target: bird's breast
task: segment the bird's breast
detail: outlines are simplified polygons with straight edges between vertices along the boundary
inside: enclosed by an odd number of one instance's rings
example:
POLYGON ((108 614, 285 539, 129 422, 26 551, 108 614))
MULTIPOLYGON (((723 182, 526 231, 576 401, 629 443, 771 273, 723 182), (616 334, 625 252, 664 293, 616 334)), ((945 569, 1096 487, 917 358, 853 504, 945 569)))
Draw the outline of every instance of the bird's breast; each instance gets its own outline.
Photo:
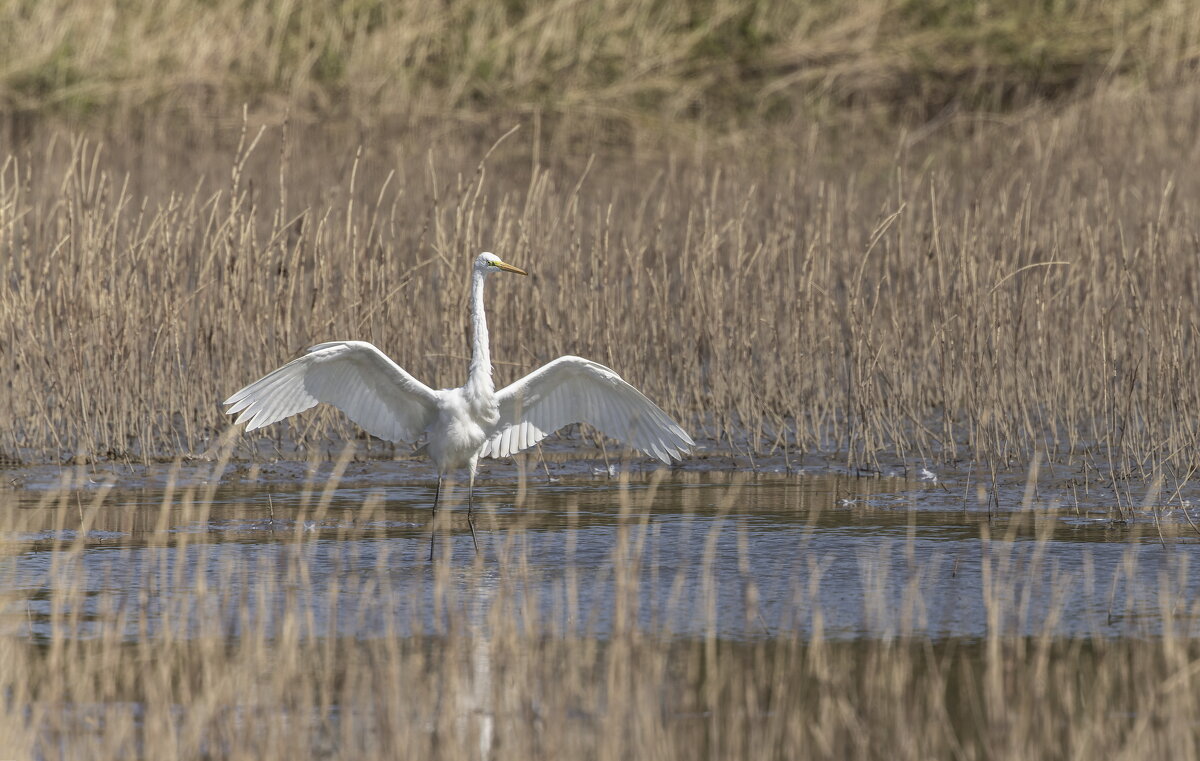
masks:
POLYGON ((476 456, 487 437, 487 431, 494 427, 499 415, 493 404, 490 416, 486 410, 480 410, 465 397, 455 394, 443 401, 439 408, 438 418, 428 431, 430 456, 442 471, 467 465, 476 456))
POLYGON ((468 410, 471 418, 485 429, 491 430, 499 421, 499 411, 498 404, 493 391, 489 388, 482 389, 476 389, 473 384, 468 384, 462 391, 462 399, 468 410))

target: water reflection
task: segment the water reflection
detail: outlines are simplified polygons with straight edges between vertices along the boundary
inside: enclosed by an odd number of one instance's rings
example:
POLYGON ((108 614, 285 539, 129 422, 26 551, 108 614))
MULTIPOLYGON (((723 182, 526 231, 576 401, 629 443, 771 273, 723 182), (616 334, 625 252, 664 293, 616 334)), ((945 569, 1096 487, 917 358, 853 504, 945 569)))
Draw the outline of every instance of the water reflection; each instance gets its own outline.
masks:
MULTIPOLYGON (((1178 618, 1196 597, 1198 577, 1187 561, 1196 548, 1184 526, 1163 534, 1152 523, 1112 524, 1065 510, 1031 509, 988 518, 986 511, 961 509, 940 485, 900 479, 821 476, 759 478, 745 481, 692 474, 625 484, 609 481, 481 484, 476 490, 480 555, 475 554, 462 509, 455 510, 438 537, 438 562, 427 563, 432 489, 406 484, 356 484, 329 489, 220 487, 210 497, 113 492, 91 511, 69 499, 34 508, 32 494, 15 501, 0 564, 0 582, 8 592, 5 628, 42 640, 66 624, 80 638, 116 627, 132 640, 146 633, 237 635, 249 626, 273 636, 285 610, 303 609, 304 636, 381 637, 436 633, 458 624, 485 631, 494 599, 521 613, 530 631, 603 636, 630 627, 673 637, 769 638, 785 635, 839 639, 908 637, 982 637, 989 631, 1111 636, 1159 632, 1165 609, 1178 618)), ((488 680, 486 653, 476 653, 481 684, 488 680)))

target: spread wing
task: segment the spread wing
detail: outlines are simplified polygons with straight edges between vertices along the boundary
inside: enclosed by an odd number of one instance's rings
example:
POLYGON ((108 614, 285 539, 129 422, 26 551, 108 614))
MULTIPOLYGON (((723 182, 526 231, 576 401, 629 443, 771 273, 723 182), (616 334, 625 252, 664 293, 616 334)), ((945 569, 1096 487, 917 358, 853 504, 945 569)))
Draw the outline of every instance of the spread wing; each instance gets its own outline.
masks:
POLYGON ((690 436, 655 404, 612 370, 600 364, 574 356, 564 356, 553 361, 498 392, 500 421, 480 451, 483 456, 504 457, 532 446, 557 429, 572 423, 585 422, 600 431, 666 463, 682 457, 695 443, 690 436))
POLYGON ((437 393, 417 380, 370 343, 358 341, 324 343, 311 347, 307 353, 235 393, 223 402, 230 414, 238 414, 236 423, 247 422, 247 431, 266 426, 325 402, 337 407, 354 422, 374 436, 391 441, 411 441, 419 437, 436 417, 437 393))

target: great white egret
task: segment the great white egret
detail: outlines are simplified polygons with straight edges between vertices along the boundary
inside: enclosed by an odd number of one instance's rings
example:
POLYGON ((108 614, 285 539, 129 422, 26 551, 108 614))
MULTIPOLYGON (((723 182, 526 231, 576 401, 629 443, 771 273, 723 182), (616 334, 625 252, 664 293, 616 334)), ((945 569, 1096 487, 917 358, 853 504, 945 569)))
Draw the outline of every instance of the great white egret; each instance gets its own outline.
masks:
POLYGON ((427 438, 427 452, 439 471, 433 513, 435 520, 443 477, 451 470, 466 466, 469 472, 468 523, 475 537, 470 519, 473 485, 480 456, 505 457, 534 445, 550 433, 568 424, 583 422, 667 464, 681 457, 695 443, 685 431, 649 399, 606 366, 575 356, 562 356, 497 392, 494 388, 483 297, 485 280, 490 274, 502 271, 525 275, 526 271, 506 263, 488 251, 477 256, 472 269, 470 308, 473 338, 472 358, 464 387, 434 390, 421 383, 369 342, 339 341, 316 344, 305 354, 233 394, 223 402, 229 414, 237 414, 236 423, 247 422, 246 431, 258 429, 325 402, 343 411, 350 419, 376 437, 396 442, 427 438))

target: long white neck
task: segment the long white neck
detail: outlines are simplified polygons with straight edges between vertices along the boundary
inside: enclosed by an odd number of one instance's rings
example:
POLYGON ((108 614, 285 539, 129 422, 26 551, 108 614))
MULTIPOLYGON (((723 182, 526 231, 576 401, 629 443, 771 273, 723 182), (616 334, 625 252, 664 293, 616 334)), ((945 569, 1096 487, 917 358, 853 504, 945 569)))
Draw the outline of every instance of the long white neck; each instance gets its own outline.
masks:
POLYGON ((488 404, 493 404, 494 388, 483 294, 486 275, 480 270, 473 270, 470 299, 470 312, 472 327, 472 355, 466 389, 473 398, 488 404))

